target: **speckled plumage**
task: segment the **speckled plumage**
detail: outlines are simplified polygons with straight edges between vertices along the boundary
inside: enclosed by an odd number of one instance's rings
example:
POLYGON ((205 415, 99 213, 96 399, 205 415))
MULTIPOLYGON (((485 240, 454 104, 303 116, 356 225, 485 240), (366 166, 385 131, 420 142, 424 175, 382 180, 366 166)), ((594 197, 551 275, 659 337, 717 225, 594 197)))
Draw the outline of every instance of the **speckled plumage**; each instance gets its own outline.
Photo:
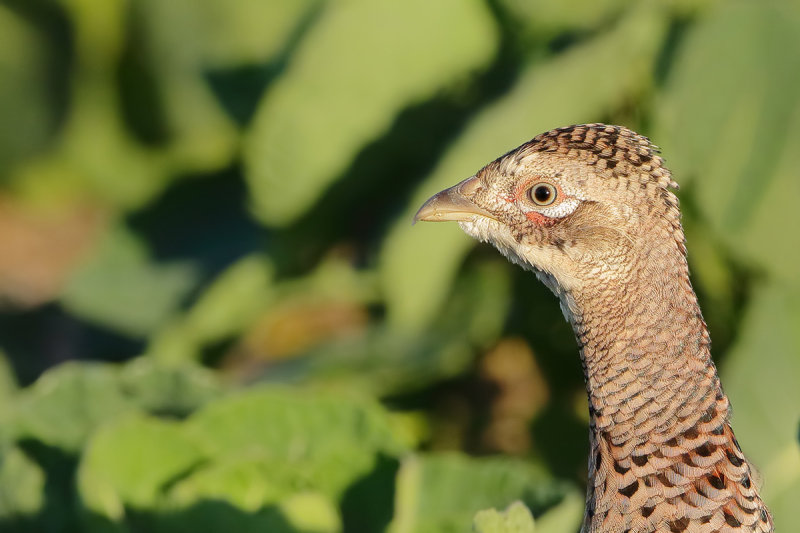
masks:
POLYGON ((487 165, 471 178, 431 198, 416 216, 421 220, 457 220, 468 234, 493 244, 511 260, 531 270, 555 292, 578 340, 586 381, 590 415, 589 483, 583 533, 663 532, 668 533, 732 533, 773 531, 772 521, 730 425, 730 407, 711 358, 709 334, 690 283, 678 202, 671 189, 677 187, 650 140, 623 127, 589 124, 558 129, 542 134, 487 165), (556 201, 546 206, 536 205, 529 192, 543 182, 557 191, 556 201))

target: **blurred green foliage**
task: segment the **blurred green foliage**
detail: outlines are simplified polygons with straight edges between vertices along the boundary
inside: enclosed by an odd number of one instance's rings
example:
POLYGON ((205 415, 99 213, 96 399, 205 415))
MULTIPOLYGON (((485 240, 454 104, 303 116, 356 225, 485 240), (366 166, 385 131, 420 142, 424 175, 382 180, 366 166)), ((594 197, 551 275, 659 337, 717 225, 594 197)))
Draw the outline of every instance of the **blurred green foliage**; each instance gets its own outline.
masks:
POLYGON ((505 512, 499 512, 494 509, 484 510, 476 514, 473 524, 473 530, 479 533, 534 533, 535 529, 533 518, 527 508, 519 502, 515 502, 505 512))
POLYGON ((781 531, 789 531, 800 492, 800 214, 796 158, 800 145, 800 7, 791 1, 691 1, 355 0, 3 0, 0 4, 0 376, 0 530, 40 532, 241 531, 417 533, 454 531, 563 533, 576 531, 582 518, 587 446, 586 409, 577 351, 553 297, 530 276, 464 236, 454 224, 410 228, 411 215, 425 198, 542 131, 574 123, 601 121, 627 125, 658 142, 679 183, 694 283, 715 342, 714 355, 733 404, 736 435, 764 478, 763 494, 781 531))

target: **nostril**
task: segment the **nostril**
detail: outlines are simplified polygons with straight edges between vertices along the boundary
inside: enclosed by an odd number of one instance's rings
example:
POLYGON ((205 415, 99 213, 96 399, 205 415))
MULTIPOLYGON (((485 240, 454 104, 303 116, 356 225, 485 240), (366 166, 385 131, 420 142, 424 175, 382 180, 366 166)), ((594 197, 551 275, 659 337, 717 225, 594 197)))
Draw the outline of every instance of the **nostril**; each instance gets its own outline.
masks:
POLYGON ((477 176, 473 176, 461 182, 458 187, 460 192, 465 196, 470 196, 474 195, 481 186, 481 181, 477 176))

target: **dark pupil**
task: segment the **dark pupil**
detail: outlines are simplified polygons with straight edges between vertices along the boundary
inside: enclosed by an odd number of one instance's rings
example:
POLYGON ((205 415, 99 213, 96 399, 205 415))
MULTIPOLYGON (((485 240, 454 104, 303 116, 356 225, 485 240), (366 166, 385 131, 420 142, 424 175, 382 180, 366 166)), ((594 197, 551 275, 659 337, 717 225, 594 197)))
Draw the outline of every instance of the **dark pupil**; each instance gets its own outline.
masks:
POLYGON ((541 203, 545 203, 551 198, 552 192, 548 187, 543 186, 535 187, 534 193, 535 199, 541 203))

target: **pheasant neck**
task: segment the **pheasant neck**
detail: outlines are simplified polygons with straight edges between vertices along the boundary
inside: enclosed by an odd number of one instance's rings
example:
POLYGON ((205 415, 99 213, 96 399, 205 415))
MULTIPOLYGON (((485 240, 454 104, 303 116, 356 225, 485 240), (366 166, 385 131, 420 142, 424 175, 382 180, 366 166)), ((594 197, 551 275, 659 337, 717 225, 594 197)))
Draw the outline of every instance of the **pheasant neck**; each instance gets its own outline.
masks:
POLYGON ((637 436, 636 440, 661 436, 673 437, 689 428, 684 423, 692 423, 711 406, 724 399, 720 407, 727 415, 728 405, 721 389, 714 364, 710 356, 710 339, 687 274, 654 279, 630 278, 623 284, 598 286, 575 298, 581 313, 572 322, 580 345, 590 407, 593 417, 595 429, 616 437, 637 436), (646 423, 655 419, 661 422, 653 427, 646 423))
POLYGON ((613 531, 730 532, 772 532, 772 521, 750 476, 750 469, 729 426, 729 403, 721 388, 711 356, 709 335, 690 284, 683 254, 676 261, 658 261, 658 269, 644 263, 633 267, 623 283, 599 283, 583 287, 581 291, 562 295, 581 349, 590 409, 590 457, 586 514, 582 531, 588 533, 613 531))

